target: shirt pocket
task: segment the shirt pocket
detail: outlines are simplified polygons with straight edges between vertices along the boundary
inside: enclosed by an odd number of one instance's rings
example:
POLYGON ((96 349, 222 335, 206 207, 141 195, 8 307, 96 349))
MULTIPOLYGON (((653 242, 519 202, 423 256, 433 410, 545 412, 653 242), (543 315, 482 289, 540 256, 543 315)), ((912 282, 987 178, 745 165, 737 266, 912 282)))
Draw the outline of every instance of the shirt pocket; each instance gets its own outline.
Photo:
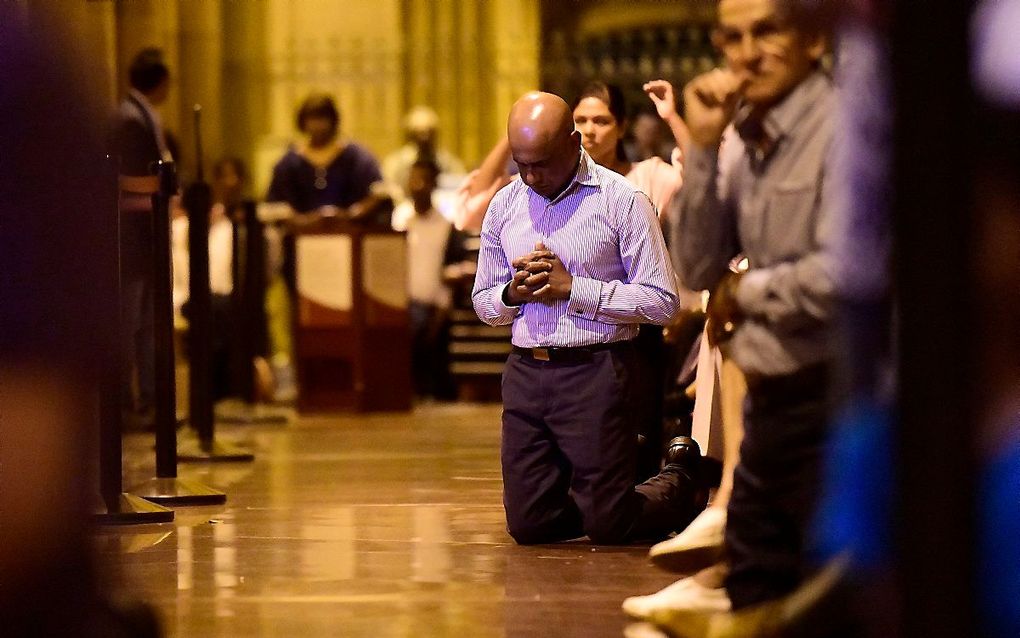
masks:
POLYGON ((814 183, 806 182, 789 182, 777 185, 767 203, 764 215, 765 243, 772 259, 776 262, 788 261, 800 258, 815 248, 815 225, 818 203, 818 189, 814 183))

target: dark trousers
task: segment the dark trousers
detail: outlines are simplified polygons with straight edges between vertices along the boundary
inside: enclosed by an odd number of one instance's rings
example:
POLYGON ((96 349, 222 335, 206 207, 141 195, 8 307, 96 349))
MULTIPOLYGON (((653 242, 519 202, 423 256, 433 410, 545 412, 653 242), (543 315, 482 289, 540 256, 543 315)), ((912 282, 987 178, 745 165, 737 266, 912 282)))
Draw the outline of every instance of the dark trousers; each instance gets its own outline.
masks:
POLYGON ((509 534, 520 544, 551 543, 587 535, 595 543, 612 544, 665 536, 676 524, 676 517, 666 505, 666 486, 655 482, 634 486, 637 458, 637 429, 639 424, 635 407, 643 375, 641 358, 632 343, 627 343, 590 354, 586 361, 567 363, 537 361, 515 353, 510 355, 503 374, 502 463, 505 507, 509 534))
POLYGON ((120 251, 122 364, 123 376, 122 399, 130 408, 144 410, 152 407, 154 400, 155 368, 154 364, 153 265, 153 240, 151 212, 126 212, 121 215, 120 251))
POLYGON ((637 482, 639 483, 657 474, 660 468, 663 455, 663 399, 666 387, 666 355, 662 326, 643 324, 635 341, 638 351, 648 364, 641 367, 648 377, 638 385, 642 394, 638 401, 641 412, 640 420, 637 471, 637 482))
POLYGON ((455 398, 456 394, 450 374, 449 353, 449 319, 447 310, 434 305, 412 301, 409 305, 409 312, 412 335, 412 370, 415 393, 420 396, 431 396, 438 399, 449 400, 455 398))
POLYGON ((821 479, 820 471, 828 420, 828 375, 824 366, 813 366, 788 376, 748 379, 748 394, 745 405, 745 434, 740 450, 740 460, 735 470, 733 490, 729 505, 725 541, 730 567, 726 587, 735 610, 781 597, 797 588, 808 569, 804 554, 808 527, 818 499, 821 479))
MULTIPOLYGON (((234 302, 230 295, 211 293, 210 298, 211 321, 210 344, 210 370, 211 396, 214 402, 238 394, 232 368, 233 360, 232 348, 237 342, 235 332, 238 328, 235 318, 234 302)), ((182 308, 182 315, 189 321, 193 320, 190 303, 186 301, 182 308)), ((250 364, 245 364, 242 374, 250 374, 250 364)), ((189 351, 193 344, 190 333, 186 341, 189 351)))

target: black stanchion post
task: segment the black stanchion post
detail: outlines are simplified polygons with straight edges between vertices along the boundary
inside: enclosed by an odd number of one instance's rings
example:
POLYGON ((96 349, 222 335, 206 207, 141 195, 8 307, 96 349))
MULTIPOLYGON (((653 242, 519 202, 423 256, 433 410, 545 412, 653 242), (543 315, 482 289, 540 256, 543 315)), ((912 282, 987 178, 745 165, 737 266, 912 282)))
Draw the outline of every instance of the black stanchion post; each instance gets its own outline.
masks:
POLYGON ((220 504, 227 500, 224 493, 193 481, 178 479, 177 472, 176 410, 174 356, 169 202, 176 190, 176 175, 174 163, 161 160, 158 164, 159 190, 153 197, 154 280, 153 289, 155 344, 155 373, 156 477, 133 490, 144 498, 161 504, 186 505, 220 504))
POLYGON ((258 218, 256 203, 248 200, 241 205, 242 217, 233 219, 234 226, 232 271, 234 285, 231 297, 231 306, 236 322, 231 338, 231 369, 232 383, 242 401, 217 413, 218 421, 253 424, 287 424, 290 420, 290 410, 257 403, 254 362, 260 354, 259 345, 266 342, 267 319, 264 306, 266 290, 265 226, 258 218))
POLYGON ((202 150, 200 134, 200 106, 194 108, 197 162, 197 180, 185 189, 184 202, 189 222, 189 293, 188 308, 190 373, 189 378, 189 411, 191 425, 198 437, 198 446, 183 444, 178 459, 182 462, 244 462, 254 460, 254 455, 224 442, 215 441, 215 422, 212 395, 212 304, 209 273, 209 218, 212 201, 211 189, 204 179, 202 164, 202 150))
POLYGON ((246 403, 255 404, 257 400, 255 379, 252 373, 252 362, 260 355, 259 347, 266 339, 266 317, 264 306, 266 279, 264 226, 258 218, 255 202, 248 200, 242 204, 242 217, 235 220, 234 265, 235 278, 234 305, 238 309, 240 342, 238 346, 240 358, 237 372, 240 394, 246 403))
POLYGON ((214 435, 212 391, 212 307, 209 280, 208 239, 211 193, 208 183, 197 181, 185 188, 184 206, 188 213, 189 227, 188 235, 189 255, 189 295, 187 304, 189 372, 189 412, 190 424, 197 434, 203 450, 211 448, 214 435))
POLYGON ((105 344, 99 382, 99 452, 100 490, 105 511, 96 512, 96 521, 102 524, 141 524, 171 522, 175 519, 173 511, 122 490, 122 407, 121 342, 123 338, 120 322, 120 253, 119 168, 117 158, 106 156, 104 166, 104 184, 108 186, 102 190, 104 197, 103 207, 111 212, 106 231, 100 235, 108 238, 107 243, 97 247, 95 252, 106 274, 101 280, 95 282, 97 295, 110 301, 105 307, 107 315, 103 324, 109 327, 103 335, 105 344))
POLYGON ((173 162, 160 162, 158 166, 159 190, 153 198, 153 290, 155 393, 156 473, 159 478, 177 478, 176 437, 176 398, 173 325, 172 318, 172 269, 169 202, 176 191, 176 168, 173 162))

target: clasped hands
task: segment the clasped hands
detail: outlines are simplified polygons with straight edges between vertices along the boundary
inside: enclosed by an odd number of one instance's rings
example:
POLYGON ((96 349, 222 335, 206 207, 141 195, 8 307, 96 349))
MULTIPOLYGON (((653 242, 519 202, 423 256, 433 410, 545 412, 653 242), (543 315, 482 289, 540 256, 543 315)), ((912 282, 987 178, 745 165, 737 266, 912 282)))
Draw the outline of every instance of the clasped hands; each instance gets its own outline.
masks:
POLYGON ((537 242, 535 250, 513 260, 512 265, 516 271, 506 290, 506 296, 512 305, 518 305, 528 302, 552 303, 559 300, 569 299, 572 288, 572 277, 560 259, 541 242, 537 242))

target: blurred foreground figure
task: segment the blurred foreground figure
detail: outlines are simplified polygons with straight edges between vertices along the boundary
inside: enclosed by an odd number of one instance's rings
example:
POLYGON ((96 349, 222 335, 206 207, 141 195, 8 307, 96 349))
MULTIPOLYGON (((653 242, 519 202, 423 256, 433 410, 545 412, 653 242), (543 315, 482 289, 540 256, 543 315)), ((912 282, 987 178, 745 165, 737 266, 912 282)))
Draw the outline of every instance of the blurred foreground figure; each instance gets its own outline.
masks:
POLYGON ((671 217, 673 258, 683 283, 689 288, 714 290, 708 308, 710 342, 730 341, 731 355, 746 377, 745 432, 734 477, 725 536, 727 566, 673 585, 672 594, 640 612, 680 636, 703 636, 713 622, 741 621, 732 635, 755 635, 757 619, 745 619, 736 612, 776 600, 795 590, 812 571, 806 556, 807 529, 817 501, 821 459, 829 413, 828 395, 834 353, 830 336, 834 287, 831 266, 833 215, 827 159, 833 136, 834 95, 831 80, 820 68, 829 41, 826 34, 800 4, 776 0, 721 0, 714 41, 727 65, 697 77, 685 88, 684 99, 691 142, 685 163, 685 183, 671 217), (751 266, 745 275, 730 272, 730 261, 742 252, 751 266))
POLYGON ((977 267, 979 294, 977 334, 982 335, 979 350, 981 376, 975 381, 982 392, 978 405, 983 406, 978 443, 979 472, 978 477, 978 610, 983 636, 1020 636, 1020 444, 1020 324, 1020 175, 1020 38, 1020 0, 983 0, 975 12, 973 26, 972 74, 980 105, 983 149, 978 168, 977 200, 978 230, 975 244, 980 247, 977 267))
MULTIPOLYGON (((115 275, 116 258, 95 256, 96 247, 113 244, 99 235, 116 211, 96 205, 113 200, 96 192, 104 180, 102 129, 104 108, 81 82, 85 69, 76 63, 103 57, 54 25, 66 24, 60 11, 48 6, 27 11, 20 3, 1 3, 0 12, 0 111, 6 115, 0 126, 0 182, 0 414, 0 584, 0 625, 3 636, 74 636, 114 638, 158 635, 155 617, 145 609, 128 613, 113 606, 98 586, 88 534, 90 518, 98 490, 90 470, 97 423, 97 362, 117 354, 109 351, 111 327, 100 320, 104 306, 110 312, 117 300, 95 294, 97 277, 115 275), (67 104, 74 104, 75 117, 67 117, 67 104), (100 269, 99 263, 114 264, 109 273, 100 269)), ((106 183, 107 193, 117 187, 106 183)))

